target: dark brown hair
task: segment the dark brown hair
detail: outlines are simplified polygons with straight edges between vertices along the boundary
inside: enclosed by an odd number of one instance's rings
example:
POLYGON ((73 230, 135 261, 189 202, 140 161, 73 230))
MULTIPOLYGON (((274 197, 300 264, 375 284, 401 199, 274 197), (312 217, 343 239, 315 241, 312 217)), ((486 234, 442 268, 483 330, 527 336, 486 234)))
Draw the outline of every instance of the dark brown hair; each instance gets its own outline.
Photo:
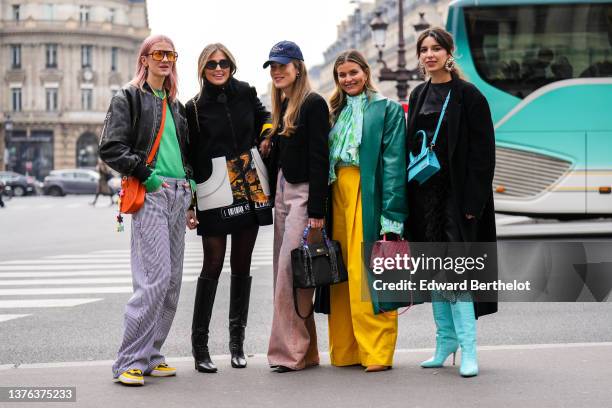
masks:
MULTIPOLYGON (((428 37, 433 38, 440 46, 446 50, 450 57, 454 57, 455 45, 452 34, 441 27, 433 27, 422 32, 419 36, 416 43, 416 55, 420 60, 421 47, 424 40, 428 37)), ((451 72, 463 79, 463 75, 457 64, 456 60, 451 72)), ((426 76, 426 72, 422 72, 423 76, 426 76)))

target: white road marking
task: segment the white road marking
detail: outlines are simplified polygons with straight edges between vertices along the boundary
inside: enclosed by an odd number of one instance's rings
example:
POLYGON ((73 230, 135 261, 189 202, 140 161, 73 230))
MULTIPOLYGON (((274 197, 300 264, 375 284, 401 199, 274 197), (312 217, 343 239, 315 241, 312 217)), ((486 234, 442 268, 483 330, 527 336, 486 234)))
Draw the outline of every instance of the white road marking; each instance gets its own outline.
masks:
POLYGON ((116 287, 87 287, 65 288, 54 288, 14 289, 0 289, 0 296, 27 296, 50 295, 82 294, 107 294, 128 293, 132 293, 133 290, 131 286, 118 286, 116 287))
MULTIPOLYGON (((21 272, 0 272, 0 279, 11 278, 39 278, 62 277, 91 276, 99 277, 104 276, 116 276, 120 275, 131 276, 131 269, 120 269, 116 270, 115 270, 103 271, 104 272, 87 270, 60 272, 37 272, 33 271, 21 272)), ((185 268, 183 271, 183 275, 199 275, 201 272, 201 268, 185 268)), ((231 268, 222 268, 223 273, 231 272, 231 268)), ((258 270, 260 267, 252 267, 251 270, 258 270)))
MULTIPOLYGON (((132 277, 115 277, 113 278, 84 278, 62 279, 32 279, 10 280, 0 280, 0 286, 25 286, 48 285, 81 285, 110 284, 115 284, 132 283, 132 277)), ((183 276, 182 281, 185 282, 191 282, 196 280, 198 276, 183 276)))
MULTIPOLYGON (((69 258, 57 259, 17 260, 7 261, 0 262, 0 267, 14 265, 52 265, 60 264, 69 265, 78 264, 87 265, 96 265, 109 264, 114 265, 118 263, 130 263, 130 257, 122 258, 117 258, 109 259, 108 257, 104 258, 100 257, 101 258, 81 257, 83 258, 67 259, 69 258)), ((184 262, 186 264, 194 263, 198 262, 201 263, 203 258, 201 256, 197 257, 185 257, 184 262)), ((261 261, 272 260, 272 256, 265 256, 257 255, 252 257, 252 261, 261 261)), ((225 260, 229 260, 228 256, 225 260)))
POLYGON ((28 314, 8 314, 6 315, 0 314, 0 322, 26 317, 31 315, 28 314))
MULTIPOLYGON (((105 264, 56 265, 43 265, 45 264, 37 265, 0 265, 0 277, 3 272, 30 271, 68 271, 83 270, 83 268, 87 268, 87 270, 98 270, 102 274, 107 270, 113 270, 118 268, 122 268, 126 269, 131 267, 129 262, 121 262, 123 263, 105 264)), ((272 261, 253 261, 250 266, 267 266, 272 265, 272 261)), ((185 263, 183 268, 202 268, 202 262, 198 262, 196 263, 185 263)))
MULTIPOLYGON (((595 342, 591 343, 574 343, 540 344, 509 345, 487 346, 479 346, 477 350, 492 351, 531 350, 581 348, 612 347, 612 342, 595 342)), ((113 364, 114 360, 98 360, 94 361, 80 361, 41 363, 19 364, 20 365, 8 364, 0 365, 0 371, 15 369, 42 369, 65 368, 108 366, 113 364)), ((193 363, 193 357, 189 356, 183 356, 179 357, 167 357, 166 361, 171 364, 176 363, 193 363)), ((430 353, 435 350, 432 348, 424 348, 420 349, 397 349, 395 353, 430 353)), ((263 353, 256 353, 248 356, 249 360, 255 359, 262 360, 262 362, 267 363, 267 355, 263 353)), ((227 359, 230 355, 212 355, 211 359, 221 361, 227 359)), ((329 361, 329 352, 319 352, 320 356, 329 361)))
POLYGON ((72 307, 104 300, 101 298, 56 298, 54 299, 24 299, 4 300, 0 300, 0 309, 15 308, 22 308, 26 309, 33 308, 44 308, 67 307, 72 307))

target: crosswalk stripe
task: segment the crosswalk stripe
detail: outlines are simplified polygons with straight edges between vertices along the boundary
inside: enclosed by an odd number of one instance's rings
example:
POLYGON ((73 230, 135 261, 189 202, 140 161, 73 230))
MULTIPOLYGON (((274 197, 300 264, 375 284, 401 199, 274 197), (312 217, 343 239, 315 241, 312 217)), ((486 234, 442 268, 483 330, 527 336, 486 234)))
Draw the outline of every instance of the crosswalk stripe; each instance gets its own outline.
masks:
MULTIPOLYGON (((4 272, 29 271, 68 271, 81 270, 85 267, 89 270, 97 270, 103 273, 107 270, 113 270, 119 268, 125 269, 126 268, 130 268, 130 262, 122 262, 124 263, 104 264, 69 265, 13 265, 9 266, 5 265, 0 266, 0 278, 4 272)), ((267 266, 272 265, 272 260, 267 261, 255 261, 251 263, 251 266, 267 266)), ((185 263, 183 268, 201 268, 202 266, 201 262, 196 263, 185 263)))
POLYGON ((6 315, 0 314, 0 322, 26 317, 31 315, 28 314, 8 314, 6 315))
MULTIPOLYGON (((71 255, 64 255, 50 256, 43 259, 50 260, 82 260, 80 259, 89 260, 87 259, 96 260, 109 260, 109 255, 96 254, 82 255, 76 254, 71 255)), ((184 259, 202 259, 204 254, 200 253, 187 253, 184 255, 184 259)), ((272 257, 273 255, 271 251, 267 253, 254 253, 252 256, 253 258, 258 257, 272 257)), ((124 253, 126 254, 112 256, 112 259, 130 259, 130 253, 124 253)), ((230 256, 229 250, 226 254, 226 258, 230 256)), ((2 261, 1 263, 10 262, 14 262, 12 261, 2 261)))
POLYGON ((0 289, 0 296, 25 296, 48 295, 82 294, 109 294, 128 293, 132 293, 133 290, 131 286, 119 286, 117 287, 94 287, 60 288, 54 288, 14 289, 0 289))
MULTIPOLYGON (((68 266, 75 265, 99 266, 129 264, 131 259, 126 258, 124 259, 112 259, 92 260, 90 261, 85 259, 81 260, 39 260, 17 261, 8 261, 0 263, 0 270, 6 270, 12 267, 31 265, 33 267, 37 267, 40 265, 64 265, 68 266)), ((196 263, 201 263, 201 260, 197 260, 187 260, 185 264, 196 263)))
MULTIPOLYGON (((95 251, 90 254, 95 255, 124 255, 129 256, 130 252, 129 248, 124 250, 105 250, 95 251)), ((271 246, 269 247, 261 248, 255 247, 252 254, 271 254, 273 250, 271 246)), ((186 247, 185 251, 185 255, 192 254, 202 254, 202 248, 199 246, 191 248, 186 247)), ((231 251, 231 247, 227 247, 226 252, 228 255, 231 251)))
POLYGON ((97 302, 103 300, 102 298, 57 298, 53 299, 22 299, 0 300, 0 309, 21 308, 27 309, 30 308, 42 308, 65 307, 72 307, 89 303, 97 302))
MULTIPOLYGON (((8 266, 4 265, 0 266, 0 274, 4 271, 8 272, 15 271, 58 271, 81 270, 83 269, 104 271, 109 269, 126 268, 130 268, 130 262, 120 262, 122 263, 108 264, 96 264, 74 265, 12 265, 8 266)), ((192 263, 183 265, 186 267, 201 267, 201 263, 192 263)))
MULTIPOLYGON (((32 271, 24 272, 0 272, 0 279, 13 278, 40 278, 63 277, 88 276, 94 276, 98 277, 105 276, 113 276, 122 275, 131 276, 131 269, 120 269, 118 270, 102 271, 104 272, 87 270, 62 272, 36 272, 32 271)), ((182 271, 184 275, 199 275, 201 272, 201 268, 186 268, 182 271)), ((223 268, 221 272, 225 273, 230 272, 232 268, 223 268)), ((259 270, 259 267, 252 267, 251 271, 259 270)))
MULTIPOLYGON (((129 294, 133 293, 130 263, 130 249, 103 250, 86 253, 63 254, 34 259, 8 260, 0 262, 0 310, 7 309, 52 308, 66 308, 101 301, 105 297, 77 297, 98 294, 129 294), (53 299, 45 296, 58 297, 53 299)), ((186 244, 182 282, 194 282, 200 277, 203 255, 201 244, 193 241, 186 244)), ((272 248, 267 240, 264 245, 255 247, 252 257, 251 270, 255 271, 263 267, 270 267, 273 262, 272 248)), ((30 314, 0 314, 0 322, 30 316, 30 314)), ((224 263, 226 267, 221 270, 225 273, 230 272, 231 245, 227 246, 224 263)), ((52 204, 47 204, 42 208, 50 208, 52 204)), ((31 208, 25 205, 23 209, 31 208)))
MULTIPOLYGON (((24 286, 47 285, 58 285, 103 284, 132 283, 132 277, 113 277, 111 278, 84 278, 62 279, 38 279, 4 280, 0 280, 0 286, 24 286)), ((198 276, 187 275, 182 278, 182 282, 192 282, 196 280, 198 276)))
MULTIPOLYGON (((0 262, 0 267, 4 266, 19 265, 45 265, 64 264, 68 265, 75 264, 93 264, 97 265, 104 264, 109 264, 113 265, 119 263, 131 262, 129 257, 123 258, 115 258, 111 259, 107 258, 88 258, 66 259, 59 259, 17 260, 0 262)), ((272 255, 266 256, 259 255, 251 257, 253 261, 259 261, 272 260, 272 255)), ((187 257, 184 259, 185 263, 189 263, 202 262, 202 256, 197 257, 187 257)), ((229 256, 225 258, 229 261, 229 256)))

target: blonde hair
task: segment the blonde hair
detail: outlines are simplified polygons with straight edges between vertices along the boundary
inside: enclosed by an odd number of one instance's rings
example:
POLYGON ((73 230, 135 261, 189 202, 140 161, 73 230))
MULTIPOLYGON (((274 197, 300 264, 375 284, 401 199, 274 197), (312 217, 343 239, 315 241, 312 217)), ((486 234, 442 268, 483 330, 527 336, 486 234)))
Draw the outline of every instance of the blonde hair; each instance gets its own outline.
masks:
MULTIPOLYGON (((289 100, 287 109, 283 118, 283 130, 279 135, 287 136, 291 136, 295 131, 297 127, 296 123, 299 115, 300 109, 305 99, 311 92, 311 86, 308 78, 306 66, 303 61, 294 59, 289 63, 293 64, 298 72, 298 76, 292 86, 291 98, 289 100)), ((284 99, 282 89, 278 88, 272 83, 271 101, 272 109, 272 129, 271 134, 275 134, 278 130, 280 126, 282 104, 284 99)))
POLYGON ((234 75, 237 69, 236 61, 234 57, 227 47, 220 43, 213 43, 206 46, 202 51, 198 59, 198 80, 200 87, 200 93, 204 87, 205 83, 205 66, 208 61, 212 55, 217 51, 221 51, 226 57, 230 63, 230 79, 234 75))
POLYGON ((353 49, 344 52, 339 55, 334 63, 333 72, 333 76, 336 87, 330 99, 331 114, 330 117, 333 124, 346 104, 346 95, 340 85, 338 77, 338 67, 347 62, 353 62, 359 65, 366 75, 365 88, 366 94, 369 99, 373 93, 378 92, 372 82, 371 75, 371 69, 364 56, 358 51, 353 49))

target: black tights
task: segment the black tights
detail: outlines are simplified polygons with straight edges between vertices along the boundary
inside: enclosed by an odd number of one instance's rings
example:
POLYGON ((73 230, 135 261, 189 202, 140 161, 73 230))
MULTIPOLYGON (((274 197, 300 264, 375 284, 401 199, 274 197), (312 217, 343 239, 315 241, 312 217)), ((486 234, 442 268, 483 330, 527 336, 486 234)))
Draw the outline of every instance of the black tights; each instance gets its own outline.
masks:
MULTIPOLYGON (((251 258, 258 231, 258 225, 252 228, 244 230, 231 234, 231 251, 230 260, 231 272, 233 276, 249 277, 250 273, 251 258)), ((226 250, 227 236, 213 236, 211 237, 202 237, 204 256, 203 265, 200 277, 204 277, 209 279, 218 280, 222 271, 226 250)))

